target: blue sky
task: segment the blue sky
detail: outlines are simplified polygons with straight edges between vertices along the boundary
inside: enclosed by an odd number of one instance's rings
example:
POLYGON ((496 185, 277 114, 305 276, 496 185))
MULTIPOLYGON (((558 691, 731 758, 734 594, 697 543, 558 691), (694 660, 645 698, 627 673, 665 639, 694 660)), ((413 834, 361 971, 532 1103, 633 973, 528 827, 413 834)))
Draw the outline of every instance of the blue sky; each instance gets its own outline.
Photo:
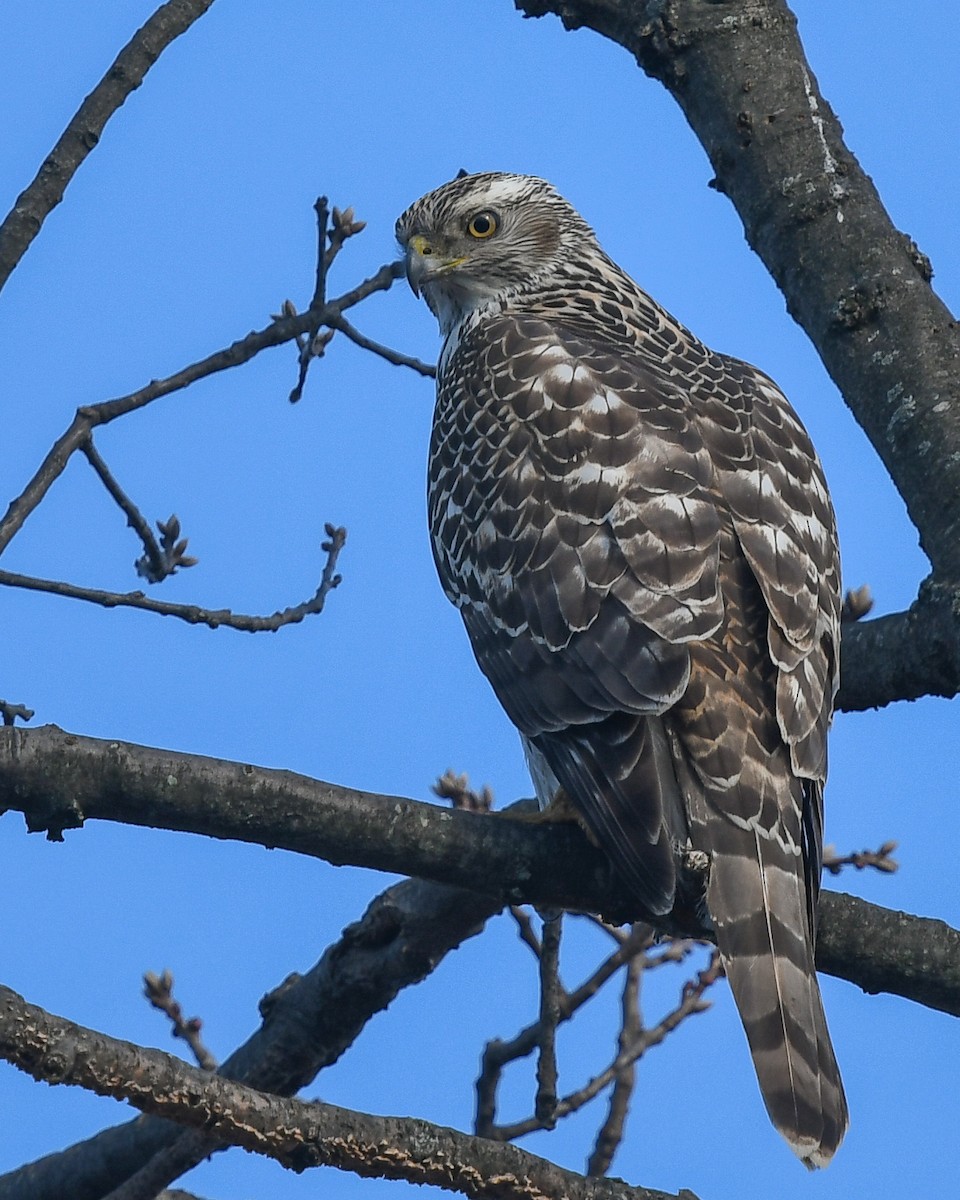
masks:
MULTIPOLYGON (((927 569, 901 501, 760 263, 750 252, 729 201, 706 187, 712 171, 672 100, 618 48, 590 33, 566 34, 556 20, 521 21, 507 0, 266 4, 223 0, 170 49, 114 119, 0 297, 0 398, 7 412, 0 461, 5 500, 18 493, 77 405, 126 393, 264 325, 286 297, 305 307, 314 284, 314 197, 356 207, 369 229, 342 254, 329 285, 335 295, 394 256, 393 220, 410 201, 463 168, 519 170, 549 177, 595 227, 608 252, 708 343, 763 366, 792 398, 821 450, 839 515, 847 586, 870 583, 879 614, 907 607, 927 569)), ((97 437, 103 455, 152 520, 177 512, 200 564, 157 590, 165 598, 265 613, 307 597, 315 588, 324 521, 348 526, 342 584, 320 617, 272 636, 194 629, 169 620, 6 590, 0 694, 71 731, 280 767, 361 788, 428 799, 430 783, 449 766, 489 784, 503 804, 530 791, 518 742, 475 666, 459 621, 435 581, 425 530, 424 469, 433 385, 336 339, 294 408, 295 353, 282 347, 115 424, 97 437)), ((0 820, 0 874, 9 900, 0 929, 0 979, 52 1011, 134 1041, 173 1049, 164 1025, 139 996, 142 971, 171 968, 183 1006, 202 1015, 210 1045, 222 1058, 257 1025, 257 1000, 291 971, 306 969, 388 879, 295 856, 159 832, 93 825, 49 846, 11 814, 0 820)), ((849 1138, 830 1170, 808 1178, 766 1122, 733 1006, 725 995, 642 1064, 626 1142, 613 1171, 633 1182, 720 1200, 747 1195, 837 1200, 879 1189, 902 1195, 948 1193, 956 1176, 958 1026, 951 1018, 826 978, 823 990, 853 1113, 849 1138)), ((960 261, 954 218, 960 186, 956 11, 941 2, 914 5, 912 21, 943 36, 905 37, 902 5, 882 0, 870 8, 795 4, 813 70, 895 220, 933 260, 938 291, 956 309, 960 261)), ((486 1038, 512 1035, 535 1011, 534 973, 507 920, 498 921, 372 1023, 358 1044, 305 1094, 380 1113, 407 1113, 468 1129, 478 1055, 486 1038)), ((898 876, 844 875, 841 886, 880 903, 960 923, 956 884, 957 706, 930 700, 836 720, 826 837, 846 851, 900 839, 898 876)), ((0 207, 6 213, 79 104, 154 4, 135 0, 102 0, 93 15, 64 0, 4 6, 0 62, 0 207)), ((128 591, 139 546, 83 461, 74 461, 6 554, 6 568, 128 591)), ((128 1118, 130 1109, 71 1090, 43 1088, 0 1065, 0 1171, 128 1118)), ((406 1187, 324 1172, 297 1177, 236 1150, 198 1169, 185 1185, 208 1197, 400 1196, 406 1187)), ((402 287, 355 311, 360 329, 409 352, 432 359, 438 344, 431 315, 402 287)), ((578 1087, 614 1045, 614 993, 561 1040, 561 1088, 578 1087)), ((568 1166, 582 1168, 599 1115, 592 1112, 524 1144, 568 1166)), ((511 1117, 529 1106, 530 1075, 518 1068, 505 1095, 511 1117)), ((654 1021, 683 981, 653 980, 644 1007, 654 1021)), ((570 981, 595 947, 571 936, 570 981)))

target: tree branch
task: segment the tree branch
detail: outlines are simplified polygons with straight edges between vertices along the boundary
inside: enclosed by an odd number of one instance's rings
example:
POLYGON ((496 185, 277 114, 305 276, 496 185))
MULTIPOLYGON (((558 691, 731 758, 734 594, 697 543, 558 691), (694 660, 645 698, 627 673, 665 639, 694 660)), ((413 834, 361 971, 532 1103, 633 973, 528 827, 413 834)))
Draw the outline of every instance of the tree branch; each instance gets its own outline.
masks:
POLYGON ((949 400, 959 392, 960 328, 930 285, 932 269, 912 241, 894 227, 873 185, 843 142, 841 126, 819 91, 797 35, 795 18, 783 0, 732 0, 707 5, 700 0, 639 0, 631 5, 602 0, 514 0, 528 17, 556 13, 568 29, 587 26, 627 48, 644 70, 670 90, 705 149, 716 173, 715 187, 729 196, 741 217, 748 242, 759 255, 786 297, 788 310, 807 333, 854 414, 867 433, 903 497, 938 578, 960 581, 960 409, 949 400))
POLYGON ((821 892, 821 901, 816 960, 818 969, 854 984, 869 994, 889 992, 955 1016, 960 1016, 960 932, 937 919, 919 917, 875 905, 859 898, 832 891, 821 892))
POLYGON ((97 144, 108 121, 132 92, 140 86, 149 70, 169 44, 184 32, 209 9, 214 0, 168 0, 147 21, 124 48, 94 90, 86 98, 29 186, 21 194, 0 228, 0 291, 17 265, 49 214, 62 200, 66 187, 86 157, 97 144))
POLYGON ((217 1069, 217 1060, 201 1038, 202 1022, 199 1017, 185 1018, 180 1004, 173 994, 174 979, 171 972, 165 968, 159 976, 150 970, 144 974, 144 995, 152 1006, 167 1016, 170 1022, 172 1036, 184 1040, 191 1049, 198 1066, 206 1070, 213 1071, 217 1069))
MULTIPOLYGON (((0 805, 26 814, 28 829, 56 838, 90 818, 184 831, 287 849, 329 861, 418 876, 469 888, 491 896, 500 904, 520 902, 608 914, 623 920, 641 916, 615 880, 607 861, 574 824, 549 823, 533 828, 530 823, 445 809, 407 799, 365 793, 284 772, 71 735, 47 725, 38 729, 0 728, 0 805)), ((817 965, 871 991, 887 991, 960 1016, 960 934, 940 921, 892 912, 841 893, 823 895, 817 965)))
POLYGON ((928 579, 921 588, 918 599, 908 612, 843 625, 841 659, 841 689, 837 699, 837 708, 846 712, 882 707, 895 700, 912 700, 928 694, 950 698, 960 693, 960 588, 940 586, 928 579))
POLYGON ((319 1165, 333 1166, 368 1177, 401 1179, 457 1191, 476 1200, 548 1200, 559 1195, 582 1200, 679 1200, 662 1192, 625 1186, 622 1182, 589 1180, 512 1146, 502 1146, 417 1119, 374 1116, 321 1103, 307 1103, 257 1091, 189 1065, 174 1056, 119 1040, 51 1015, 25 1001, 12 990, 0 986, 0 1055, 39 1080, 85 1087, 98 1094, 126 1100, 144 1112, 170 1119, 271 1158, 296 1171, 319 1165))
POLYGON ((436 367, 377 342, 367 337, 342 316, 331 321, 331 327, 342 333, 361 348, 374 353, 394 365, 406 366, 422 376, 436 378, 436 367))
POLYGON ((388 290, 403 269, 399 263, 388 263, 355 287, 319 309, 276 320, 262 330, 255 332, 162 380, 155 380, 139 390, 118 398, 78 409, 69 428, 58 438, 24 491, 11 503, 0 525, 0 554, 4 550, 65 468, 70 456, 86 442, 93 429, 143 407, 157 399, 184 389, 200 379, 247 362, 264 349, 291 341, 320 324, 329 324, 344 311, 377 292, 388 290))
POLYGON ((307 616, 322 613, 328 593, 340 585, 341 577, 336 572, 336 564, 346 538, 346 529, 327 524, 326 529, 329 541, 321 543, 327 557, 316 592, 308 600, 266 616, 233 613, 230 609, 209 610, 199 606, 156 600, 140 591, 119 593, 84 587, 61 581, 43 579, 0 570, 0 586, 11 586, 95 603, 107 608, 127 607, 175 617, 191 624, 203 624, 212 629, 226 627, 249 633, 269 631, 274 632, 285 626, 302 622, 307 616))
MULTIPOLYGON (((598 1134, 587 1164, 587 1174, 593 1177, 606 1175, 623 1138, 626 1119, 635 1084, 636 1064, 631 1062, 618 1069, 608 1103, 607 1116, 598 1134)), ((618 1039, 617 1058, 623 1058, 631 1044, 640 1038, 643 1028, 639 999, 639 993, 643 970, 642 960, 635 958, 628 963, 621 999, 621 1027, 618 1039)))
POLYGON ((127 525, 134 530, 141 541, 144 553, 138 565, 138 572, 151 582, 161 582, 169 573, 164 554, 147 520, 119 484, 95 446, 91 435, 78 446, 100 479, 108 493, 127 518, 127 525))
MULTIPOLYGON (((261 1002, 263 1026, 219 1068, 220 1075, 278 1095, 291 1095, 309 1083, 317 1073, 340 1058, 374 1014, 386 1008, 403 988, 419 983, 452 950, 481 931, 487 919, 499 911, 500 903, 487 895, 411 879, 393 886, 373 900, 360 920, 349 926, 307 974, 292 976, 261 1002)), ((0 1200, 59 1200, 68 1190, 71 1200, 98 1200, 137 1177, 151 1176, 155 1191, 207 1157, 217 1146, 199 1133, 187 1133, 169 1122, 151 1118, 105 1130, 93 1138, 0 1177, 0 1200)))

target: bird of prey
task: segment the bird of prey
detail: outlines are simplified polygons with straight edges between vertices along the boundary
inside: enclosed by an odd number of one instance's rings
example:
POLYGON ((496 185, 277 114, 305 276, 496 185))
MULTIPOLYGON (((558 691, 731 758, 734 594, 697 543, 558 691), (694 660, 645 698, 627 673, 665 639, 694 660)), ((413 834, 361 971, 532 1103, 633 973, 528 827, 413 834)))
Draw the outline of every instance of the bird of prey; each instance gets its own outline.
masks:
POLYGON ((691 906, 715 933, 771 1120, 808 1167, 826 1165, 846 1132, 847 1108, 814 967, 827 733, 839 676, 839 560, 834 515, 819 460, 795 412, 776 385, 756 368, 710 350, 644 292, 603 252, 590 226, 547 182, 527 175, 465 173, 415 202, 396 222, 409 282, 437 317, 443 337, 429 459, 428 506, 433 552, 444 591, 461 613, 479 665, 521 735, 541 805, 564 793, 646 913, 656 918, 691 906))

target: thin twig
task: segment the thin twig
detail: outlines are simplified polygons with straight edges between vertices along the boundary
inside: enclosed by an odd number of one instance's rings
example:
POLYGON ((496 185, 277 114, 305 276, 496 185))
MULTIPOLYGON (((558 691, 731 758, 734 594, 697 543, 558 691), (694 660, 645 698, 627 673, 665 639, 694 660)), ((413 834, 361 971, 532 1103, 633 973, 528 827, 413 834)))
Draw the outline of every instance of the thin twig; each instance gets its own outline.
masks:
POLYGON ((448 769, 431 787, 431 791, 438 797, 449 801, 455 809, 482 814, 490 813, 494 806, 494 796, 489 786, 485 785, 478 791, 471 787, 468 775, 448 769))
POLYGON ((394 365, 407 367, 426 377, 436 378, 436 367, 421 360, 414 356, 410 356, 368 338, 342 316, 334 319, 330 324, 360 347, 377 355, 394 365))
POLYGON ((899 868, 899 863, 891 857, 899 844, 893 840, 887 840, 875 851, 854 852, 843 856, 837 856, 834 846, 829 845, 824 848, 822 862, 823 868, 833 875, 839 875, 844 867, 851 866, 858 870, 872 868, 887 874, 895 873, 899 868))
MULTIPOLYGON (((555 1120, 572 1114, 587 1104, 609 1085, 622 1071, 631 1066, 651 1048, 660 1044, 685 1020, 708 1009, 711 1003, 703 999, 703 994, 723 974, 718 952, 714 949, 708 967, 698 973, 695 979, 687 982, 682 989, 680 1002, 654 1026, 647 1030, 641 1030, 639 1037, 625 1050, 619 1052, 611 1064, 576 1091, 557 1101, 555 1120)), ((523 1120, 504 1126, 495 1126, 483 1135, 499 1140, 511 1140, 547 1127, 534 1115, 523 1120)))
MULTIPOLYGON (((643 965, 645 973, 649 971, 668 964, 683 962, 693 951, 698 946, 710 946, 709 942, 704 939, 699 940, 687 938, 671 937, 656 947, 655 951, 644 956, 643 965)), ((650 931, 650 944, 652 945, 655 936, 650 926, 643 926, 643 928, 650 931)))
MULTIPOLYGON (((508 1041, 493 1039, 485 1046, 481 1059, 481 1070, 475 1085, 477 1099, 475 1131, 479 1136, 496 1137, 496 1115, 497 1093, 504 1066, 532 1053, 537 1047, 540 1034, 540 1020, 526 1027, 508 1041)), ((653 943, 653 930, 641 923, 635 923, 628 936, 577 989, 571 992, 561 991, 558 998, 559 1010, 557 1024, 570 1020, 576 1012, 599 992, 605 982, 633 957, 645 951, 653 943)), ((541 951, 532 927, 524 938, 524 925, 518 920, 521 936, 539 959, 541 951)))
POLYGON ((871 611, 874 605, 872 594, 869 585, 863 584, 859 588, 847 590, 844 596, 841 611, 841 621, 845 623, 851 623, 859 621, 871 611))
POLYGON ((539 962, 541 954, 541 943, 534 930, 532 921, 524 908, 517 905, 511 905, 508 910, 516 924, 521 942, 527 946, 539 962))
POLYGON ((297 337, 297 343, 299 348, 298 363, 298 376, 297 381, 288 396, 289 403, 298 403, 302 397, 310 365, 315 359, 322 358, 335 333, 332 329, 315 331, 310 337, 297 337))
MULTIPOLYGON (((322 307, 326 299, 326 282, 328 270, 326 255, 329 213, 327 196, 318 196, 313 206, 317 220, 317 247, 315 285, 310 310, 322 307)), ((298 361, 298 379, 288 398, 291 403, 297 403, 302 397, 310 364, 314 358, 322 357, 332 334, 325 335, 323 339, 318 338, 319 326, 312 329, 306 334, 298 335, 296 341, 299 350, 298 361)), ((284 300, 282 308, 282 317, 295 316, 297 311, 292 301, 284 300)))
POLYGON ((320 195, 315 202, 314 209, 317 219, 317 260, 315 286, 310 308, 315 309, 323 306, 326 299, 326 281, 328 266, 326 259, 326 252, 328 229, 328 198, 320 195))
POLYGON ((341 583, 341 576, 334 570, 346 537, 346 529, 327 525, 329 540, 321 545, 328 555, 318 589, 309 600, 266 616, 237 614, 228 609, 211 610, 195 605, 179 604, 157 600, 139 591, 119 593, 83 587, 61 581, 49 580, 0 570, 0 585, 22 588, 95 603, 107 608, 127 607, 175 617, 194 625, 202 624, 214 629, 222 626, 252 633, 278 630, 283 627, 301 622, 308 616, 322 612, 328 594, 341 583))
POLYGON ((330 244, 323 253, 322 262, 324 274, 328 273, 334 261, 349 238, 362 232, 366 227, 366 221, 355 220, 355 213, 352 205, 342 211, 335 206, 332 211, 332 228, 328 234, 330 244))
POLYGON ((388 290, 403 271, 399 263, 385 264, 373 275, 319 310, 280 319, 162 380, 155 380, 139 390, 121 397, 78 409, 70 426, 57 440, 24 490, 10 505, 0 525, 0 554, 4 550, 65 468, 70 457, 82 444, 93 429, 146 406, 157 399, 184 389, 200 379, 247 362, 264 349, 286 343, 319 324, 328 324, 345 309, 352 307, 376 292, 388 290))
POLYGON ((540 998, 540 1012, 538 1026, 537 1086, 535 1100, 535 1116, 544 1129, 552 1129, 556 1123, 557 1101, 557 1086, 556 1031, 561 1018, 563 991, 559 976, 559 953, 562 929, 562 912, 544 917, 539 962, 540 998))
POLYGON ((629 937, 618 946, 617 950, 599 965, 595 971, 577 988, 569 993, 565 1012, 572 1016, 579 1008, 597 994, 609 978, 637 954, 647 950, 654 942, 654 933, 651 927, 641 922, 637 922, 632 926, 629 937))
POLYGON ((134 529, 143 544, 145 557, 149 564, 149 574, 145 576, 153 582, 161 580, 166 574, 164 567, 164 556, 149 524, 137 507, 120 486, 94 445, 91 433, 80 445, 79 448, 95 471, 108 492, 126 516, 128 526, 134 529))
POLYGON ((42 227, 47 216, 61 201, 67 186, 86 157, 99 141, 105 125, 132 92, 141 85, 146 74, 167 47, 208 10, 214 0, 171 0, 160 6, 126 45, 101 80, 83 102, 30 184, 20 195, 0 228, 0 290, 42 227))
MULTIPOLYGON (((320 196, 313 206, 317 215, 318 245, 315 289, 310 308, 313 312, 322 308, 325 302, 327 277, 332 264, 348 239, 362 232, 366 225, 364 221, 357 221, 352 206, 343 211, 335 206, 332 211, 332 228, 328 230, 328 202, 326 196, 320 196)), ((322 357, 334 333, 333 327, 323 330, 323 325, 331 323, 320 320, 310 329, 309 336, 297 337, 299 350, 297 382, 288 397, 291 403, 297 403, 302 397, 310 364, 314 359, 322 357)), ((284 305, 284 313, 296 312, 289 299, 284 305)))
MULTIPOLYGON (((626 1118, 636 1079, 635 1063, 631 1062, 616 1072, 613 1088, 611 1092, 607 1116, 599 1132, 587 1166, 587 1176, 596 1177, 605 1175, 609 1170, 616 1152, 622 1142, 626 1118)), ((642 1033, 642 1020, 639 1003, 640 984, 644 971, 643 961, 638 955, 628 963, 621 1002, 621 1029, 618 1038, 618 1057, 625 1055, 631 1045, 638 1041, 642 1033)))
POLYGON ((190 1047, 199 1066, 205 1070, 213 1071, 217 1069, 217 1060, 205 1045, 199 1035, 203 1024, 199 1018, 185 1018, 181 1007, 173 995, 174 980, 170 971, 165 969, 159 976, 149 971, 144 974, 144 994, 153 1007, 164 1013, 170 1019, 172 1027, 172 1035, 185 1041, 190 1047))
POLYGON ((587 913, 570 914, 592 925, 606 934, 620 946, 631 936, 634 926, 627 928, 610 923, 597 914, 587 913))

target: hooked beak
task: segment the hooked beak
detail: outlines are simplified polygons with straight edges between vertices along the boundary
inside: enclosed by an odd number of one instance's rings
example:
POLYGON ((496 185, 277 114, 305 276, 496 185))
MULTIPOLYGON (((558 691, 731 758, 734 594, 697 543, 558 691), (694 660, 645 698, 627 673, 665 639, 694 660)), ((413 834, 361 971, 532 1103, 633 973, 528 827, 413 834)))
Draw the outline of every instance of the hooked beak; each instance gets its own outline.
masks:
POLYGON ((415 243, 422 243, 424 239, 418 236, 412 238, 406 249, 405 262, 405 270, 408 283, 415 296, 420 297, 421 293, 421 285, 424 279, 429 273, 432 265, 429 259, 415 243))
POLYGON ((438 253, 436 248, 425 235, 415 234, 408 241, 405 254, 405 269, 407 281, 415 295, 420 298, 423 286, 437 277, 454 269, 464 261, 464 257, 449 259, 445 259, 438 253))

